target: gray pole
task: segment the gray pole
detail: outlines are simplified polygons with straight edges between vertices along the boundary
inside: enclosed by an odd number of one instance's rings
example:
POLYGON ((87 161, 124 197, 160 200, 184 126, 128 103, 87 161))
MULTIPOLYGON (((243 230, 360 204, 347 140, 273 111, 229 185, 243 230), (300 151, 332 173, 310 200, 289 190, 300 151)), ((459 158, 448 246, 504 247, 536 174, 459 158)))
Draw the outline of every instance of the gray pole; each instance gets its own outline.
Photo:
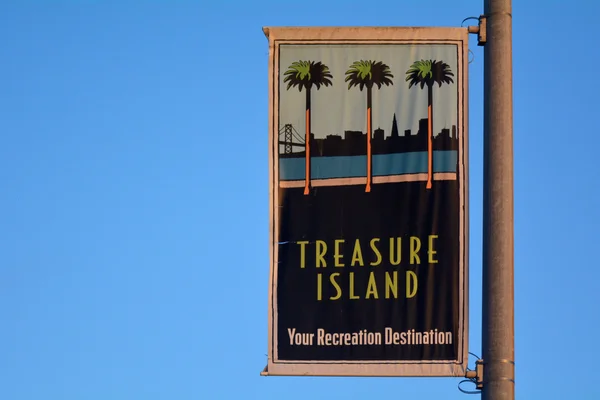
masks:
POLYGON ((483 218, 483 302, 482 313, 483 381, 482 400, 511 400, 515 399, 514 342, 514 271, 513 198, 513 113, 512 90, 512 17, 511 0, 484 0, 484 14, 487 19, 487 41, 484 48, 484 165, 483 218))

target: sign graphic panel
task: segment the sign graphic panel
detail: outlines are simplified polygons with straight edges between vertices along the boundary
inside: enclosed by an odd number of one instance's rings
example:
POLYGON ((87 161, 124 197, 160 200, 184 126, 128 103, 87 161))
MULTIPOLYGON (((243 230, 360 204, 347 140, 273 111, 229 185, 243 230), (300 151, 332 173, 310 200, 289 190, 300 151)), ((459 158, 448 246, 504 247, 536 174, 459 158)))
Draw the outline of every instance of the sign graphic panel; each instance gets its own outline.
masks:
POLYGON ((467 363, 468 302, 467 245, 467 70, 468 32, 464 28, 264 28, 270 43, 270 159, 271 263, 269 338, 269 359, 265 375, 421 376, 464 376, 467 363))

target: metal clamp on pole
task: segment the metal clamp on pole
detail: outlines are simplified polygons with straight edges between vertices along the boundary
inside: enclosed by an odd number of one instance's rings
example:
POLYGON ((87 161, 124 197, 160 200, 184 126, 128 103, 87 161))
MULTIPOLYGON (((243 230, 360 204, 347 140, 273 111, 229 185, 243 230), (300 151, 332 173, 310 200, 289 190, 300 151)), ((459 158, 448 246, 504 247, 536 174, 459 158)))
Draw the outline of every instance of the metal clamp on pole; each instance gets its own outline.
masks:
POLYGON ((465 380, 461 381, 458 385, 458 389, 462 392, 466 394, 480 394, 483 388, 484 384, 484 362, 481 358, 476 361, 476 365, 475 370, 466 369, 468 370, 465 373, 465 380), (471 391, 465 390, 461 388, 461 384, 467 382, 474 384, 476 391, 471 391))
POLYGON ((479 22, 478 26, 468 26, 468 32, 472 34, 478 34, 478 46, 484 46, 487 41, 487 19, 485 15, 480 15, 478 20, 479 22))
POLYGON ((475 376, 476 382, 476 389, 480 390, 483 388, 484 370, 484 364, 483 360, 477 360, 476 363, 476 378, 475 376))

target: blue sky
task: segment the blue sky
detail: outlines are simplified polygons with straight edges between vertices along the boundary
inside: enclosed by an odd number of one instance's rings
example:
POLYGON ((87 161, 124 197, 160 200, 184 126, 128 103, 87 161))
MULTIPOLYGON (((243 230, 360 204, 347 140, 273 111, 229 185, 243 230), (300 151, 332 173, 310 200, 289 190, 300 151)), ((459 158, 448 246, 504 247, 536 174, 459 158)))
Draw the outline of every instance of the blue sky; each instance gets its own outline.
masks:
MULTIPOLYGON (((268 44, 261 27, 279 25, 349 25, 460 26, 462 19, 483 13, 482 1, 364 2, 195 1, 5 0, 0 5, 0 319, 0 398, 13 400, 46 399, 101 400, 116 399, 347 399, 382 398, 465 399, 457 389, 458 379, 260 377, 267 351, 268 233, 268 44)), ((534 399, 599 398, 595 367, 600 353, 596 346, 600 325, 597 244, 600 210, 597 119, 599 85, 594 69, 598 62, 596 18, 600 15, 600 3, 582 0, 539 2, 531 0, 514 4, 515 304, 517 397, 534 399)), ((470 351, 480 355, 483 52, 473 37, 470 71, 470 204, 471 226, 470 351)))

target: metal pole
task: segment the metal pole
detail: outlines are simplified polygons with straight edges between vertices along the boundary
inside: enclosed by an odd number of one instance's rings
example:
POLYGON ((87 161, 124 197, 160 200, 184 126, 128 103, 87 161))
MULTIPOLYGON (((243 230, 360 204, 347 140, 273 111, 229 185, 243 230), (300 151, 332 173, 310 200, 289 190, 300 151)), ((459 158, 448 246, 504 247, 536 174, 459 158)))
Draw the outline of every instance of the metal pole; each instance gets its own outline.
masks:
POLYGON ((482 341, 484 366, 482 396, 482 400, 513 400, 515 396, 514 345, 514 263, 513 200, 513 113, 512 90, 512 17, 511 0, 484 0, 484 13, 487 19, 487 41, 484 48, 484 141, 483 274, 482 341))

